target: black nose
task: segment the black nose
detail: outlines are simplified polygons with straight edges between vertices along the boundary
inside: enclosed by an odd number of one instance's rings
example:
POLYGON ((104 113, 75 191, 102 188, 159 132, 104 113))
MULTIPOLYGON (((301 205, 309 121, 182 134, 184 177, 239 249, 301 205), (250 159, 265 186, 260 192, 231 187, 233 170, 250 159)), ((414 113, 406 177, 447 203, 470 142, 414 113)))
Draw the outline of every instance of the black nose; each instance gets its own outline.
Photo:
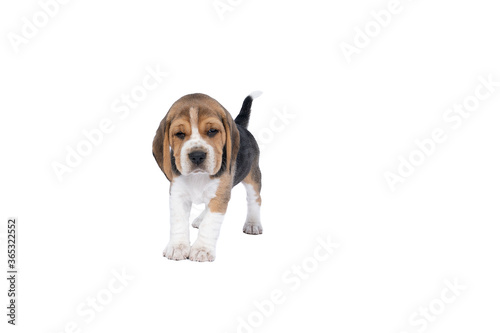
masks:
POLYGON ((196 151, 194 152, 193 152, 188 155, 191 161, 196 165, 200 165, 206 158, 206 153, 201 151, 196 151))

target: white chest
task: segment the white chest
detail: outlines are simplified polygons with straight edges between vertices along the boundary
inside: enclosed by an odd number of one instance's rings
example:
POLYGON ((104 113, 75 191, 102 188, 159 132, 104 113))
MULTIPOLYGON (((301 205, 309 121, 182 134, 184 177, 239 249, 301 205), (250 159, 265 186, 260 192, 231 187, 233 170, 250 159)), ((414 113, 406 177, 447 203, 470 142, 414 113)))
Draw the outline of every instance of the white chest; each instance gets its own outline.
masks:
POLYGON ((195 204, 207 204, 213 197, 214 199, 220 180, 221 179, 210 179, 209 174, 194 174, 186 176, 180 176, 176 178, 172 184, 171 195, 185 198, 195 204))

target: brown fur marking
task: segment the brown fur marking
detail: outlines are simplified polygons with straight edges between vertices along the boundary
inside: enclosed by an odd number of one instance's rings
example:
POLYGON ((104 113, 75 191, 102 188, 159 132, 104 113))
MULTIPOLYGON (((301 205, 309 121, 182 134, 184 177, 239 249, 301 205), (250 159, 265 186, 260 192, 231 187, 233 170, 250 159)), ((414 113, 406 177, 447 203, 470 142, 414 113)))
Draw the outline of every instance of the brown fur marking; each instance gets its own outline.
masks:
POLYGON ((210 212, 215 213, 220 213, 225 214, 231 195, 232 184, 233 180, 233 176, 229 173, 225 173, 221 178, 220 176, 220 182, 218 187, 216 191, 215 197, 211 199, 208 205, 210 212))
POLYGON ((259 205, 260 206, 262 202, 261 195, 260 196, 261 188, 261 172, 258 163, 258 158, 256 158, 248 175, 244 178, 243 182, 250 185, 254 188, 257 198, 256 200, 259 205))

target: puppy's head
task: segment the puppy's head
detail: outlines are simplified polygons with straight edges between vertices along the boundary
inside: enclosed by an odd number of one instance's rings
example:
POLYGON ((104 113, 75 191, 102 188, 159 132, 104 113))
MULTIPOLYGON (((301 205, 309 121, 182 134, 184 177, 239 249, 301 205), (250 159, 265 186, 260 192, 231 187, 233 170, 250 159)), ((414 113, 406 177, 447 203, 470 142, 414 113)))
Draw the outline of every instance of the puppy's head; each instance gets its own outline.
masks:
POLYGON ((191 94, 183 97, 174 103, 165 117, 161 122, 153 142, 153 154, 160 168, 170 181, 177 175, 186 175, 198 173, 206 173, 213 176, 227 171, 232 173, 239 147, 239 132, 231 116, 217 101, 206 95, 200 94, 191 94))

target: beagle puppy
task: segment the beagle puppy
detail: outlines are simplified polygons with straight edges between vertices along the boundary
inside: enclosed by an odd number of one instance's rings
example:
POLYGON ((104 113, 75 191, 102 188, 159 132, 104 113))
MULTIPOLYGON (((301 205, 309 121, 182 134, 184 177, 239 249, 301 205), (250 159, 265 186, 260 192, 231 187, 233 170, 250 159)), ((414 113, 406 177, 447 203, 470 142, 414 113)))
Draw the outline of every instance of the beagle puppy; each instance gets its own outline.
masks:
POLYGON ((177 260, 189 259, 193 261, 214 261, 216 252, 216 244, 233 187, 241 182, 246 188, 248 210, 243 232, 254 236, 262 233, 260 218, 261 195, 261 172, 259 166, 259 147, 253 135, 247 130, 253 99, 259 96, 259 91, 248 96, 244 101, 240 112, 234 120, 226 109, 214 99, 204 94, 192 94, 184 96, 175 102, 160 123, 153 141, 153 155, 158 165, 170 182, 170 240, 163 253, 168 259, 177 260), (198 237, 191 247, 189 233, 189 219, 192 203, 197 204, 205 204, 205 210, 193 221, 192 226, 199 229, 198 237))

